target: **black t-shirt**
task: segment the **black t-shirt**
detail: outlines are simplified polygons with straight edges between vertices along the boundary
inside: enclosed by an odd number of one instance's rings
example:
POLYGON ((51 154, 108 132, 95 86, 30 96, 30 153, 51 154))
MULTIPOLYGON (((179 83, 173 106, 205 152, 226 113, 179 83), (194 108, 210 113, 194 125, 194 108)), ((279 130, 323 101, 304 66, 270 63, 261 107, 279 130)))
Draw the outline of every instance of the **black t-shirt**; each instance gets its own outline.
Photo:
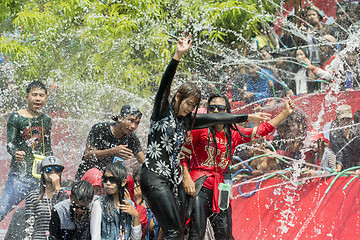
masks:
MULTIPOLYGON (((140 142, 137 136, 133 133, 129 135, 126 135, 120 138, 115 138, 110 129, 111 123, 96 123, 92 128, 89 133, 87 140, 87 144, 90 144, 98 150, 104 150, 108 149, 113 148, 120 145, 126 145, 135 155, 142 150, 140 142)), ((83 163, 79 167, 76 179, 78 179, 79 170, 81 172, 81 176, 88 170, 94 167, 98 168, 98 169, 102 170, 109 164, 113 162, 114 156, 110 156, 106 158, 99 160, 90 160, 86 159, 84 154, 82 159, 83 163)))

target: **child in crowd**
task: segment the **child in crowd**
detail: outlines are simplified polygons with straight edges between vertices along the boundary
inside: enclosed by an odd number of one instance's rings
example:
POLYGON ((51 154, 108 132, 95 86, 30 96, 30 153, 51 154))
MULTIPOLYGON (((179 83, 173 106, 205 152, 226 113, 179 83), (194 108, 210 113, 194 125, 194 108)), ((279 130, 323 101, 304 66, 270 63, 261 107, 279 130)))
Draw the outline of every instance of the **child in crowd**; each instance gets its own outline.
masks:
POLYGON ((93 204, 91 212, 90 228, 92 240, 108 239, 110 240, 125 239, 140 240, 142 235, 139 214, 135 208, 134 203, 129 199, 125 199, 125 194, 127 171, 121 162, 115 162, 108 165, 105 169, 102 177, 104 188, 104 195, 97 199, 93 204))

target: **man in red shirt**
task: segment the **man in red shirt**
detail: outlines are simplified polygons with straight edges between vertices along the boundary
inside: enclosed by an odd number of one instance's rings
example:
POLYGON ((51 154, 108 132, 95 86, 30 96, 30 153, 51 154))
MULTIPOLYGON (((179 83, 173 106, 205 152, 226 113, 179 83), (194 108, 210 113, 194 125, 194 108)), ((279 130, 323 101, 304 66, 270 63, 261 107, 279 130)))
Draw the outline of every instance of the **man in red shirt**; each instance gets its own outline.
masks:
MULTIPOLYGON (((253 128, 241 128, 237 132, 234 125, 227 125, 219 124, 209 128, 193 130, 189 133, 189 138, 186 144, 184 144, 180 157, 183 169, 185 188, 186 193, 195 198, 190 210, 190 239, 203 239, 204 237, 207 217, 211 216, 210 221, 212 225, 216 239, 232 239, 231 226, 231 209, 220 210, 218 202, 219 196, 219 192, 218 188, 219 184, 224 182, 224 175, 227 170, 232 158, 233 152, 238 145, 269 134, 274 130, 276 126, 288 116, 294 110, 294 104, 289 98, 284 105, 284 110, 274 118, 267 122, 261 124, 257 127, 253 128)), ((229 101, 224 97, 217 95, 209 97, 207 109, 208 113, 221 112, 231 112, 229 101)))

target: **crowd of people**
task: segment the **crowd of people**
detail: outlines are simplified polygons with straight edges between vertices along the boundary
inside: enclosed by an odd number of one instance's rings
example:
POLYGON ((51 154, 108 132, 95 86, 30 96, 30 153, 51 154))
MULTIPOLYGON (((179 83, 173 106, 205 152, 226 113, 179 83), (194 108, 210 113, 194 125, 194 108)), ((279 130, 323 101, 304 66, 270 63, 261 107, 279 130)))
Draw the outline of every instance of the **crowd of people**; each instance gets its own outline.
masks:
POLYGON ((336 21, 330 25, 323 24, 323 11, 312 5, 303 9, 302 18, 290 14, 281 29, 280 35, 276 35, 273 24, 265 22, 262 27, 263 33, 255 37, 251 43, 251 48, 245 51, 246 59, 251 61, 246 61, 234 70, 238 74, 229 82, 226 92, 230 101, 246 101, 246 103, 260 103, 267 102, 260 100, 275 97, 281 97, 333 91, 350 91, 359 88, 359 44, 355 44, 360 25, 359 21, 360 3, 349 1, 342 1, 337 6, 336 21))
POLYGON ((233 239, 230 198, 231 184, 234 172, 247 172, 247 178, 278 170, 287 169, 291 172, 296 160, 304 160, 300 166, 307 175, 328 175, 359 165, 359 132, 360 110, 354 112, 350 105, 342 104, 336 110, 337 117, 331 124, 328 136, 310 126, 303 112, 297 109, 290 96, 320 91, 324 92, 355 89, 359 86, 358 57, 358 48, 348 51, 345 60, 338 49, 347 49, 346 42, 348 30, 357 31, 357 8, 353 8, 348 4, 339 5, 337 10, 338 22, 333 26, 323 26, 321 12, 313 6, 304 9, 304 20, 303 31, 308 38, 300 45, 288 31, 276 38, 270 30, 254 39, 252 52, 247 57, 253 61, 244 65, 242 69, 230 83, 226 93, 221 93, 217 90, 207 99, 206 114, 197 114, 203 98, 197 84, 186 82, 179 87, 169 102, 171 87, 180 59, 192 46, 191 35, 184 32, 177 44, 176 52, 166 69, 156 94, 151 115, 147 147, 145 153, 135 132, 141 122, 142 112, 132 104, 124 105, 118 115, 113 117, 111 122, 94 124, 89 133, 83 157, 74 177, 75 181, 64 181, 61 177, 66 168, 62 158, 53 155, 51 140, 51 118, 41 112, 46 102, 48 94, 47 88, 42 82, 36 81, 29 84, 26 90, 27 107, 14 112, 9 116, 7 124, 7 149, 12 158, 10 170, 0 201, 0 222, 17 205, 25 199, 25 206, 14 213, 5 239, 182 239, 185 235, 190 239, 205 239, 207 224, 211 225, 215 239, 233 239), (283 110, 274 117, 257 109, 251 114, 231 114, 231 102, 243 101, 261 106, 269 104, 268 99, 278 91, 282 92, 283 110), (280 48, 292 51, 298 63, 291 66, 279 58, 280 48), (124 164, 132 158, 138 159, 138 167, 131 173, 124 164), (281 77, 285 70, 294 72, 293 77, 281 77), (273 65, 258 64, 265 59, 277 63, 273 65), (352 17, 343 19, 343 14, 352 17))

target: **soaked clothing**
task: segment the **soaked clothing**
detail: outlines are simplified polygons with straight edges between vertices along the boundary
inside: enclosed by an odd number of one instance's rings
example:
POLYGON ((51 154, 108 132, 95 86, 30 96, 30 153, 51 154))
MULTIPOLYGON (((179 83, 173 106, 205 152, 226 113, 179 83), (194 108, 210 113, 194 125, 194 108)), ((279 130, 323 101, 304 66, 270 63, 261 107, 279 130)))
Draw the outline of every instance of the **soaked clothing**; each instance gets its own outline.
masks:
POLYGON ((275 129, 272 125, 266 122, 255 128, 239 128, 241 134, 237 131, 231 130, 232 150, 230 154, 225 131, 219 132, 215 130, 216 147, 209 129, 192 130, 189 134, 188 141, 184 145, 180 156, 181 164, 189 169, 190 175, 195 183, 197 192, 196 197, 189 201, 193 201, 190 211, 190 239, 203 239, 205 235, 206 221, 207 217, 210 217, 210 222, 213 228, 216 239, 232 239, 231 207, 225 210, 220 210, 218 203, 219 199, 219 193, 218 184, 224 182, 224 175, 228 169, 234 151, 237 146, 270 133, 275 129), (206 178, 203 184, 198 185, 204 177, 206 178))
MULTIPOLYGON (((93 204, 91 212, 91 219, 90 226, 92 239, 96 240, 100 239, 113 240, 123 239, 130 240, 140 240, 142 236, 141 225, 140 223, 138 226, 133 227, 133 218, 130 214, 124 213, 116 209, 112 201, 112 197, 110 200, 108 195, 103 195, 96 200, 93 204), (110 209, 106 209, 105 204, 106 201, 111 201, 112 203, 112 213, 110 209), (106 214, 109 210, 110 214, 106 214)), ((126 199, 128 201, 135 207, 134 203, 130 200, 126 199)))
POLYGON ((51 141, 50 137, 51 131, 51 118, 42 113, 38 117, 32 118, 28 118, 21 116, 18 112, 13 112, 9 117, 7 124, 7 150, 12 157, 12 161, 10 167, 10 172, 20 172, 32 177, 32 169, 34 158, 33 153, 48 156, 53 155, 51 147, 51 141), (16 161, 15 156, 15 151, 25 151, 25 156, 24 161, 20 162, 16 161))
POLYGON ((50 132, 51 134, 51 118, 42 113, 37 118, 28 118, 21 116, 18 112, 13 112, 9 117, 7 124, 7 150, 12 157, 9 174, 0 200, 0 221, 5 217, 7 213, 11 211, 12 207, 18 205, 26 196, 31 190, 38 189, 40 180, 32 176, 32 169, 34 158, 34 153, 37 154, 49 156, 53 154, 51 147, 50 132), (25 153, 24 161, 16 161, 15 154, 16 151, 24 151, 25 153))
MULTIPOLYGON (((141 151, 141 145, 139 140, 135 133, 129 134, 131 135, 126 135, 120 138, 115 138, 113 134, 110 129, 111 123, 98 123, 94 125, 89 133, 87 140, 87 144, 89 144, 94 147, 98 150, 104 150, 113 148, 120 145, 128 145, 127 147, 135 154, 141 151)), ((80 179, 84 175, 86 171, 94 167, 98 168, 99 170, 103 170, 109 164, 113 162, 114 156, 110 156, 106 158, 99 160, 98 159, 92 160, 87 159, 83 155, 82 162, 79 166, 76 175, 75 179, 80 179)))
MULTIPOLYGON (((179 61, 172 59, 163 76, 157 93, 155 99, 153 111, 150 122, 150 128, 148 138, 148 146, 141 176, 141 187, 144 197, 149 205, 160 225, 164 229, 165 239, 174 239, 179 238, 182 232, 183 220, 182 214, 183 210, 176 205, 176 201, 182 202, 182 199, 177 199, 183 195, 183 189, 181 184, 182 178, 182 170, 178 155, 181 147, 186 137, 186 131, 189 130, 192 121, 192 116, 188 123, 186 118, 177 117, 168 100, 171 85, 179 61), (169 222, 179 222, 172 226, 167 224, 169 222), (156 193, 152 193, 155 189, 159 189, 156 193), (158 182, 154 183, 157 178, 158 182)), ((247 115, 242 115, 221 113, 215 114, 198 114, 194 123, 194 128, 204 128, 216 124, 235 122, 242 122, 247 120, 247 115)))
POLYGON ((71 208, 71 200, 67 199, 55 205, 52 211, 52 213, 49 228, 50 235, 49 239, 54 240, 60 239, 67 240, 91 240, 90 229, 90 219, 88 213, 85 213, 81 219, 82 220, 75 220, 73 214, 74 214, 71 208))
POLYGON ((38 191, 34 191, 30 192, 26 199, 25 203, 25 207, 26 229, 27 239, 47 239, 49 231, 49 226, 51 215, 51 211, 54 205, 64 200, 69 198, 68 193, 62 189, 56 193, 52 199, 48 199, 45 194, 41 199, 38 191))
POLYGON ((212 207, 213 191, 203 186, 194 201, 193 206, 193 210, 191 214, 191 220, 189 224, 190 230, 189 235, 189 239, 196 240, 200 240, 204 239, 205 235, 207 219, 208 217, 213 230, 215 239, 220 240, 227 240, 234 239, 232 235, 231 207, 227 208, 226 210, 222 210, 218 213, 213 213, 212 207))
POLYGON ((232 151, 230 154, 227 140, 225 135, 225 131, 219 132, 215 130, 216 147, 209 129, 203 129, 193 130, 190 132, 188 141, 184 144, 180 156, 181 164, 189 169, 190 175, 194 181, 205 175, 208 176, 203 186, 214 191, 215 193, 212 206, 214 212, 219 212, 218 201, 218 183, 223 181, 225 172, 226 172, 231 161, 234 150, 239 145, 269 134, 275 129, 271 124, 265 122, 254 128, 239 128, 242 135, 237 131, 231 130, 232 151), (217 154, 214 153, 217 146, 217 154))

